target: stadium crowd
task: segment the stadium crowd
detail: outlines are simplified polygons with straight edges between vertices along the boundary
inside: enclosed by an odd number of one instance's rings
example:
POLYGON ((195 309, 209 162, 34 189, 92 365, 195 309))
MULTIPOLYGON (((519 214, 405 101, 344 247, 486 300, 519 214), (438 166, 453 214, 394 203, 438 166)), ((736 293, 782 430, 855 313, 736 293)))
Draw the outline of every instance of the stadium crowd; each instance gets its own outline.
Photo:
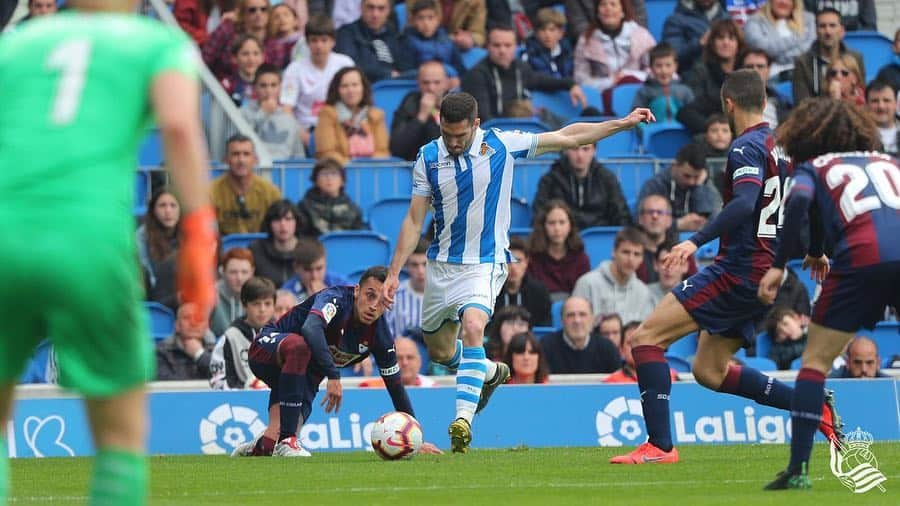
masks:
MULTIPOLYGON (((615 171, 603 164, 604 149, 587 145, 560 153, 526 199, 532 219, 530 235, 511 237, 509 276, 496 301, 486 347, 489 358, 509 364, 513 383, 546 383, 551 374, 609 373, 608 382, 635 382, 634 364, 627 337, 666 293, 699 268, 693 259, 685 269, 664 269, 660 260, 684 232, 696 231, 721 209, 722 160, 734 135, 721 109, 720 88, 726 74, 743 67, 757 71, 768 84, 765 117, 773 128, 805 97, 828 96, 868 109, 878 124, 884 151, 897 155, 900 138, 900 29, 894 34, 892 60, 874 70, 871 55, 852 50, 844 40, 850 32, 876 30, 874 0, 678 0, 661 24, 659 11, 646 9, 654 0, 411 0, 395 6, 391 0, 204 0, 168 1, 179 26, 198 44, 203 60, 275 160, 315 159, 308 191, 295 203, 259 171, 258 148, 250 137, 240 134, 219 103, 212 102, 204 113, 211 156, 225 165, 210 188, 221 235, 261 232, 266 236, 221 253, 217 306, 208 324, 198 329, 178 303, 174 280, 180 213, 178 200, 161 179, 155 179, 135 236, 148 299, 172 311, 175 332, 156 343, 159 380, 209 379, 213 389, 262 388, 246 364, 246 348, 261 327, 322 288, 356 282, 328 269, 322 234, 369 228, 364 210, 347 194, 347 165, 359 160, 414 161, 419 147, 440 134, 438 108, 442 95, 459 88, 477 99, 481 122, 509 118, 558 126, 575 119, 532 100, 537 91, 561 96, 588 117, 623 115, 615 108, 617 89, 630 90, 633 107, 649 107, 658 119, 685 133, 671 164, 645 181, 635 194, 627 194, 615 171), (621 227, 602 256, 588 256, 580 231, 593 227, 621 227), (387 111, 373 97, 375 83, 414 79, 416 84, 387 111)), ((404 384, 430 387, 428 375, 446 372, 427 361, 420 325, 428 239, 424 238, 408 261, 394 309, 386 314, 395 335, 404 384)), ((790 270, 772 309, 758 329, 767 346, 748 349, 744 358, 771 358, 772 368, 789 369, 803 351, 813 294, 790 270)), ((852 342, 834 374, 841 377, 876 377, 884 361, 872 339, 861 337, 852 342)), ((53 366, 52 350, 43 346, 23 382, 46 381, 53 366)), ((19 23, 58 12, 56 1, 27 0, 28 13, 19 23)), ((370 376, 371 361, 357 365, 352 374, 370 376)))

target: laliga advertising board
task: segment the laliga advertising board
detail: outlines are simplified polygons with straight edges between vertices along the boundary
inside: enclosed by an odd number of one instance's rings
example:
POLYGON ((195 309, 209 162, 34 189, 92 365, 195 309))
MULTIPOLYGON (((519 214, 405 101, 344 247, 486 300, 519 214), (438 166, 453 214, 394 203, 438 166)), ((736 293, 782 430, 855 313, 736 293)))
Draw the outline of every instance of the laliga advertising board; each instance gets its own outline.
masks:
MULTIPOLYGON (((517 446, 634 446, 647 440, 636 385, 511 385, 500 388, 483 414, 476 417, 477 433, 472 445, 478 449, 517 446)), ((194 392, 157 392, 150 394, 150 432, 149 450, 150 454, 225 454, 265 428, 267 391, 194 392)), ((672 429, 676 444, 786 443, 791 438, 789 413, 760 405, 741 398, 713 392, 693 383, 675 384, 672 393, 672 429)), ((93 453, 87 422, 80 400, 68 398, 20 399, 8 427, 9 455, 15 457, 88 455, 93 453)), ((317 408, 300 433, 305 447, 313 452, 371 450, 369 441, 374 420, 393 409, 385 392, 380 389, 345 389, 343 407, 338 415, 327 415, 317 408)), ((847 428, 860 427, 876 440, 900 440, 900 423, 897 416, 900 381, 893 379, 829 380, 826 386, 835 390, 839 407, 847 428)), ((453 414, 454 387, 407 389, 426 438, 446 446, 446 424, 453 414)))

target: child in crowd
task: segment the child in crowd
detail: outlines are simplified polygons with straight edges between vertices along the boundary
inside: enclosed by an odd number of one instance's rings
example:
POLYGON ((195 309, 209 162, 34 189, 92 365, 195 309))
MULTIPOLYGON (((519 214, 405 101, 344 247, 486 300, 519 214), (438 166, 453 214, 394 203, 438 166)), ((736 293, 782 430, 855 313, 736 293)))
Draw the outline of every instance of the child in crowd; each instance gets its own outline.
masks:
POLYGON ((252 277, 242 286, 240 295, 244 316, 234 320, 217 342, 210 365, 211 378, 210 383, 213 389, 224 390, 266 387, 252 373, 247 361, 249 347, 261 328, 273 319, 276 289, 273 283, 266 278, 252 277))
POLYGON ((264 61, 264 51, 262 43, 255 37, 251 35, 240 35, 232 47, 232 53, 235 59, 237 70, 232 76, 224 78, 221 83, 226 92, 230 95, 238 107, 248 98, 253 98, 253 84, 257 71, 264 61))
POLYGON ((535 71, 559 78, 573 78, 574 58, 572 45, 565 36, 566 20, 564 14, 552 8, 543 8, 538 11, 536 17, 535 34, 525 40, 525 50, 522 55, 522 60, 528 62, 535 71))
POLYGON ((246 100, 240 109, 242 113, 266 147, 274 160, 305 158, 305 150, 299 132, 299 126, 295 118, 279 105, 279 99, 281 84, 281 73, 276 66, 268 64, 263 64, 258 68, 253 84, 255 100, 246 100))
POLYGON ((316 236, 331 232, 351 230, 360 230, 366 228, 362 218, 363 214, 361 209, 347 194, 344 190, 346 182, 346 171, 342 165, 334 159, 327 158, 318 161, 313 168, 312 179, 314 186, 307 191, 303 198, 298 204, 298 210, 309 228, 303 232, 307 235, 316 236))
POLYGON ((437 0, 414 0, 408 4, 409 8, 410 22, 405 30, 405 35, 415 59, 416 67, 428 61, 438 61, 443 63, 450 79, 450 88, 457 88, 460 84, 459 76, 464 72, 464 68, 460 53, 445 29, 441 25, 442 18, 441 7, 437 0))
MULTIPOLYGON (((283 3, 272 7, 268 30, 268 37, 277 40, 283 47, 283 53, 285 57, 282 67, 295 60, 309 58, 309 49, 304 36, 304 30, 308 16, 306 12, 300 13, 287 4, 283 3)), ((307 6, 302 1, 300 7, 305 11, 307 6)))
POLYGON ((806 343, 807 333, 800 315, 790 307, 784 306, 777 306, 769 313, 766 323, 766 330, 773 342, 768 358, 775 361, 779 370, 786 370, 791 368, 791 362, 797 358, 801 357, 806 343))
POLYGON ((281 288, 291 291, 297 297, 298 303, 302 303, 308 297, 327 287, 342 285, 353 285, 348 280, 337 274, 327 271, 326 254, 324 246, 318 239, 309 237, 301 237, 298 241, 293 264, 296 275, 288 279, 281 288))
POLYGON ((667 43, 663 42, 652 48, 649 53, 651 76, 638 91, 635 96, 632 104, 633 108, 641 107, 650 108, 659 122, 674 122, 678 110, 685 104, 691 102, 695 97, 690 87, 680 82, 675 74, 678 67, 677 57, 675 49, 667 43))
POLYGON ((706 151, 707 167, 713 182, 719 193, 723 193, 725 176, 724 169, 728 154, 728 149, 733 139, 733 135, 727 118, 721 112, 712 115, 707 119, 704 132, 696 134, 694 141, 706 151))

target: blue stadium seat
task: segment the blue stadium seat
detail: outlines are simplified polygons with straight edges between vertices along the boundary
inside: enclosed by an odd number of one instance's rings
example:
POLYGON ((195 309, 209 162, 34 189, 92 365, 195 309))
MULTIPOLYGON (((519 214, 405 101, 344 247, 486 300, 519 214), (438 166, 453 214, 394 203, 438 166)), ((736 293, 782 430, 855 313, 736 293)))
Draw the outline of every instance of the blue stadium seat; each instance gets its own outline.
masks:
POLYGON ((151 187, 150 182, 150 174, 147 170, 137 170, 135 175, 134 198, 134 206, 133 213, 135 217, 142 217, 146 213, 147 207, 150 197, 150 191, 151 187))
POLYGON ((280 187, 285 198, 295 203, 302 199, 306 192, 312 185, 311 177, 314 160, 310 160, 309 163, 294 163, 286 164, 283 168, 283 175, 280 187))
POLYGON ((719 238, 716 238, 711 241, 705 244, 698 249, 695 256, 701 260, 713 260, 718 253, 719 247, 719 238))
POLYGON ((762 358, 768 358, 769 354, 771 351, 773 344, 772 338, 766 331, 759 333, 756 337, 755 342, 756 356, 762 358))
POLYGON ((674 369, 677 373, 691 373, 691 363, 686 359, 676 355, 666 354, 665 357, 668 363, 670 368, 674 369))
POLYGON ((778 370, 776 363, 772 360, 768 358, 758 357, 750 357, 743 359, 744 365, 756 369, 760 371, 774 371, 778 370))
POLYGON ((152 129, 142 141, 138 153, 138 164, 142 167, 157 167, 161 165, 163 161, 163 154, 161 136, 158 129, 152 129))
POLYGON ((549 127, 538 120, 526 118, 494 118, 484 123, 481 127, 487 130, 493 128, 497 128, 501 130, 519 130, 524 132, 537 133, 542 133, 550 131, 549 127))
POLYGON ((740 348, 734 353, 734 357, 742 361, 746 359, 747 357, 745 348, 740 348))
POLYGON ((221 247, 222 253, 226 252, 232 248, 241 247, 245 248, 249 246, 249 244, 258 239, 264 239, 268 236, 266 233, 259 232, 255 233, 239 233, 227 235, 221 238, 221 247))
MULTIPOLYGON (((595 157, 599 160, 609 157, 638 155, 638 146, 637 139, 632 129, 628 131, 618 133, 600 140, 596 145, 597 148, 595 157)), ((567 124, 578 122, 601 122, 610 120, 615 118, 611 116, 590 116, 574 118, 567 124)))
POLYGON ((327 270, 346 276, 375 265, 387 265, 390 259, 390 244, 386 237, 378 233, 370 231, 346 231, 329 233, 321 235, 320 240, 326 249, 327 270))
POLYGON ((858 334, 870 337, 876 344, 881 358, 889 358, 896 354, 900 354, 900 323, 896 322, 879 322, 872 331, 865 329, 861 330, 858 334))
POLYGON ((798 357, 791 362, 790 367, 791 370, 799 370, 802 364, 802 357, 798 357))
POLYGON ((532 231, 531 227, 511 227, 509 231, 509 237, 519 237, 526 241, 527 241, 532 231))
POLYGON ((608 227, 590 227, 582 230, 581 236, 585 246, 585 251, 589 258, 592 267, 596 267, 601 262, 612 258, 612 254, 615 236, 623 227, 608 227))
POLYGON ((511 216, 510 227, 519 228, 525 228, 530 227, 532 223, 531 209, 526 199, 519 197, 513 197, 511 200, 511 216))
POLYGON ((792 260, 787 263, 787 267, 792 270, 806 288, 811 301, 814 300, 816 291, 818 284, 816 281, 812 279, 808 270, 804 271, 802 268, 802 260, 792 260))
POLYGON ((794 105, 794 102, 792 86, 792 81, 781 81, 774 85, 775 90, 781 97, 785 101, 790 105, 794 105))
POLYGON ((362 162, 352 161, 346 168, 347 179, 345 186, 345 191, 352 200, 364 210, 379 200, 392 197, 410 197, 412 188, 412 172, 411 165, 407 162, 392 163, 376 162, 362 162))
POLYGON ((478 46, 470 48, 470 49, 461 53, 461 57, 463 62, 463 66, 468 70, 476 65, 487 56, 487 50, 478 46))
POLYGON ((604 158, 597 157, 601 164, 616 175, 626 201, 636 201, 642 186, 648 179, 652 178, 655 172, 655 160, 652 156, 646 155, 631 155, 627 156, 604 158))
POLYGON ((655 156, 659 158, 670 159, 674 158, 682 146, 692 141, 691 133, 681 125, 677 123, 648 124, 643 130, 643 140, 644 152, 655 156))
POLYGON ((546 335, 551 334, 557 331, 559 329, 552 327, 547 327, 537 326, 532 328, 532 332, 538 341, 541 341, 546 335))
POLYGON ((148 316, 150 324, 150 332, 152 337, 156 340, 161 340, 173 334, 175 325, 175 314, 171 309, 157 302, 145 301, 144 306, 148 316))
POLYGON ((867 84, 874 79, 881 67, 891 62, 893 58, 892 41, 881 33, 873 31, 848 31, 845 36, 844 43, 850 48, 860 52, 863 56, 864 63, 866 71, 865 79, 867 84))
POLYGON ((695 332, 683 337, 671 345, 666 351, 666 355, 673 355, 687 359, 694 356, 696 353, 698 342, 698 333, 695 332))
MULTIPOLYGON (((372 230, 386 236, 393 245, 399 235, 400 230, 410 204, 410 197, 394 197, 381 200, 373 204, 368 211, 368 221, 372 230)), ((430 212, 423 223, 422 233, 424 234, 431 220, 430 212)))
POLYGON ((646 0, 645 4, 647 13, 648 29, 653 37, 658 42, 662 41, 662 33, 665 20, 673 13, 678 2, 677 0, 646 0))
POLYGON ((551 320, 553 328, 562 328, 562 308, 565 301, 564 300, 560 300, 553 303, 551 307, 551 320))
POLYGON ((643 85, 642 83, 629 83, 619 85, 612 88, 612 100, 613 114, 617 116, 626 116, 632 109, 633 99, 637 92, 643 85))
POLYGON ((385 120, 388 132, 392 131, 391 130, 393 115, 401 103, 406 94, 417 89, 417 84, 415 80, 409 79, 389 79, 376 82, 372 86, 373 100, 375 105, 383 110, 385 114, 385 120))
MULTIPOLYGON (((530 92, 532 104, 535 110, 541 108, 546 109, 562 119, 566 122, 577 121, 581 121, 587 119, 578 117, 582 114, 583 108, 580 104, 572 104, 568 91, 562 90, 554 92, 546 92, 535 90, 530 92)), ((589 87, 582 88, 587 100, 588 105, 602 110, 603 107, 601 95, 596 89, 589 87)))
POLYGON ((513 176, 512 194, 523 196, 533 202, 537 189, 540 178, 548 171, 553 162, 552 160, 530 160, 516 160, 513 176))
POLYGON ((403 32, 405 27, 407 23, 407 14, 406 7, 405 3, 397 3, 394 7, 394 11, 397 22, 398 32, 403 32))

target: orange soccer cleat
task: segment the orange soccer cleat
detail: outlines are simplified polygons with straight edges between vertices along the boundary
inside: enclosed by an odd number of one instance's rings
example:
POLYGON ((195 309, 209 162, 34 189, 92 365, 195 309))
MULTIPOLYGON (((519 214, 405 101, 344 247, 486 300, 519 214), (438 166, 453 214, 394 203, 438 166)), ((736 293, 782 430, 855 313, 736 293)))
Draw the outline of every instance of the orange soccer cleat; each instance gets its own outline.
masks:
POLYGON ((670 451, 667 452, 660 449, 648 441, 637 448, 628 454, 616 456, 610 459, 610 463, 615 464, 638 464, 661 463, 677 463, 679 459, 677 449, 673 447, 670 451))

